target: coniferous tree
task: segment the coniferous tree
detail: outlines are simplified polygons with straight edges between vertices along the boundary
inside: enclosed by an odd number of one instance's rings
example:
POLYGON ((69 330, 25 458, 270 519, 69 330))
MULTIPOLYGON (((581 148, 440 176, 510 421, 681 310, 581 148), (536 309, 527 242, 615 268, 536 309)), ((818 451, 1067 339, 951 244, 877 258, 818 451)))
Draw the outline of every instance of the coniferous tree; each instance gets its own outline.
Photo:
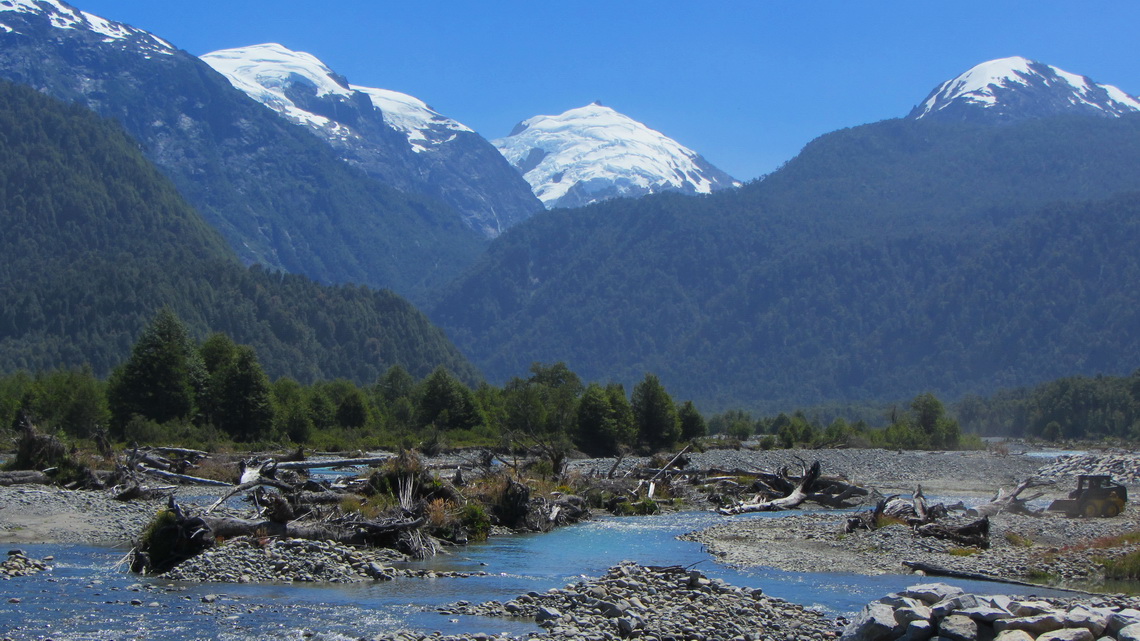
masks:
POLYGON ((706 422, 704 418, 696 408, 692 401, 686 401, 678 411, 678 416, 680 424, 680 436, 682 441, 689 441, 706 436, 708 431, 706 422))
POLYGON ((207 378, 205 368, 194 345, 181 322, 172 311, 164 307, 142 334, 132 350, 130 358, 113 373, 108 385, 108 403, 111 414, 113 434, 121 436, 123 427, 135 416, 159 423, 192 418, 206 388, 207 378))
POLYGON ((638 429, 639 441, 652 450, 669 449, 675 445, 680 435, 680 425, 674 401, 661 384, 657 377, 651 374, 646 374, 645 378, 634 387, 631 404, 638 429))
POLYGON ((471 391, 445 368, 441 366, 434 371, 423 381, 419 394, 417 417, 420 426, 425 427, 434 424, 436 428, 444 430, 473 429, 484 424, 484 420, 471 391))
POLYGON ((218 387, 216 391, 217 405, 216 426, 239 441, 248 441, 269 436, 272 430, 274 415, 272 401, 272 390, 268 379, 257 360, 254 350, 247 346, 238 346, 232 363, 219 372, 217 379, 218 387))

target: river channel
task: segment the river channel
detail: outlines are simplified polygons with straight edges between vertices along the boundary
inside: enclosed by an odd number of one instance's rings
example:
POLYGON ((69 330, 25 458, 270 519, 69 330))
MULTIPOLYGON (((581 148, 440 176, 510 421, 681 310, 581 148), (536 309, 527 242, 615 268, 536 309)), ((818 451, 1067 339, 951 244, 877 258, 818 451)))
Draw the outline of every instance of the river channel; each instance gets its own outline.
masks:
MULTIPOLYGON (((442 615, 433 608, 460 600, 475 602, 510 599, 530 591, 543 591, 601 573, 624 559, 650 565, 695 565, 706 574, 739 585, 762 588, 767 594, 817 608, 832 615, 853 613, 871 600, 920 581, 919 577, 895 575, 875 576, 783 572, 765 568, 739 570, 716 563, 697 543, 678 540, 677 535, 713 525, 725 518, 708 512, 684 512, 645 517, 605 517, 545 534, 496 537, 411 566, 440 570, 485 571, 489 575, 466 578, 398 579, 391 582, 343 585, 281 584, 190 584, 138 577, 115 569, 125 551, 87 546, 32 545, 21 548, 34 558, 54 555, 53 571, 0 583, 0 633, 11 639, 235 639, 356 639, 398 629, 437 630, 450 634, 480 632, 522 634, 539 629, 531 621, 442 615)), ((1022 592, 1026 589, 1001 584, 948 580, 970 591, 981 593, 1022 592)), ((793 512, 733 518, 780 518, 793 512)))

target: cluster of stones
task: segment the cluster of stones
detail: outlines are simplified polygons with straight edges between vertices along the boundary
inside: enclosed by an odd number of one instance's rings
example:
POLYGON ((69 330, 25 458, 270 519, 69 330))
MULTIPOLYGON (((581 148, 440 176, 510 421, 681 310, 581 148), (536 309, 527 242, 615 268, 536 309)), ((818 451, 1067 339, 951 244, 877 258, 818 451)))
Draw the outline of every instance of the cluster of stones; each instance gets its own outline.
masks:
POLYGON ((839 635, 835 624, 819 613, 785 601, 765 596, 759 589, 732 586, 718 579, 709 579, 698 571, 675 567, 648 567, 626 562, 611 569, 602 577, 541 593, 533 592, 504 603, 493 601, 478 605, 461 602, 440 608, 440 613, 533 618, 545 631, 533 637, 548 639, 590 639, 596 641, 627 638, 649 641, 693 640, 778 641, 831 639, 839 635))
POLYGON ((1110 475, 1118 482, 1130 485, 1140 484, 1140 455, 1129 453, 1103 454, 1063 455, 1039 469, 1038 475, 1049 478, 1070 478, 1081 474, 1092 475, 1110 475))
POLYGON ((0 579, 7 580, 13 577, 28 576, 50 569, 50 563, 54 557, 47 557, 41 561, 27 557, 23 551, 18 549, 8 550, 7 558, 4 562, 0 562, 0 579))
POLYGON ((940 583, 914 586, 868 604, 844 630, 841 641, 883 641, 894 640, 921 641, 932 639, 947 641, 1107 641, 1140 641, 1140 610, 1117 606, 1096 606, 1090 603, 1065 604, 1059 601, 1031 599, 1020 600, 1001 595, 985 596, 966 594, 959 588, 940 583))
POLYGON ((237 537, 206 551, 180 564, 162 576, 167 579, 235 583, 282 582, 319 582, 346 583, 366 581, 384 581, 399 577, 439 578, 446 577, 467 577, 486 573, 438 572, 427 570, 406 570, 394 568, 389 565, 393 560, 402 560, 402 556, 385 549, 361 549, 332 542, 295 539, 265 539, 237 537))

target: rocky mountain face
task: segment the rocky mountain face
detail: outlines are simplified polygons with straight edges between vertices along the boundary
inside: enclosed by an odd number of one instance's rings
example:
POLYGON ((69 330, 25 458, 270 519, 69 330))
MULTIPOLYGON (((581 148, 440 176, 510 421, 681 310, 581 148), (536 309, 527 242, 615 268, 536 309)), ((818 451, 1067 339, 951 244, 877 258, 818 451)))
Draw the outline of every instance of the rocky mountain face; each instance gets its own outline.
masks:
POLYGON ((940 85, 907 116, 913 119, 940 119, 960 121, 1005 122, 1062 115, 1081 115, 1105 117, 1115 117, 1140 111, 1140 100, 1111 85, 1099 84, 1085 76, 1074 74, 1050 65, 1020 57, 1011 57, 985 62, 940 85))
POLYGON ((314 56, 271 43, 217 51, 201 56, 204 61, 228 78, 234 86, 289 121, 305 127, 332 146, 341 158, 382 182, 408 192, 432 196, 454 207, 468 226, 491 239, 514 224, 543 209, 528 187, 491 144, 465 125, 436 112, 419 99, 396 91, 352 85, 314 56))
MULTIPOLYGON (((323 282, 352 282, 388 287, 412 297, 451 278, 478 255, 486 238, 461 223, 456 211, 433 198, 411 195, 382 184, 343 162, 329 146, 255 102, 201 60, 148 33, 86 13, 57 0, 0 0, 0 76, 56 97, 88 106, 103 116, 117 120, 214 228, 219 230, 243 260, 306 275, 323 282)), ((400 133, 392 130, 391 139, 406 145, 400 133)))
POLYGON ((523 176, 546 207, 577 207, 617 197, 637 197, 665 191, 674 191, 691 194, 704 194, 741 185, 696 153, 664 135, 600 103, 594 103, 556 116, 536 116, 522 122, 506 137, 493 141, 505 157, 523 176))

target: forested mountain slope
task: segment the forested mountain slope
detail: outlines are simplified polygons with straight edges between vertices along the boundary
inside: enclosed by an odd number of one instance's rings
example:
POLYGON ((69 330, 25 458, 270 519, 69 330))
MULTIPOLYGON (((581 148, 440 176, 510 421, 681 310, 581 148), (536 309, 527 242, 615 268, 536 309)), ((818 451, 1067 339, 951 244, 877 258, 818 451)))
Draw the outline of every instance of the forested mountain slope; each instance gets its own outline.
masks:
POLYGON ((303 379, 346 377, 369 383, 397 362, 420 377, 442 363, 468 381, 479 376, 440 331, 406 301, 391 293, 354 286, 324 287, 304 277, 244 268, 222 238, 191 208, 118 126, 77 105, 65 105, 22 86, 0 81, 0 257, 0 372, 87 364, 103 375, 125 358, 140 331, 163 305, 172 308, 200 337, 211 331, 225 331, 240 343, 252 344, 271 376, 289 375, 303 379))
POLYGON ((1115 195, 1140 190, 1140 118, 1061 118, 1000 127, 896 120, 836 132, 818 139, 779 171, 738 191, 697 198, 665 195, 543 214, 501 236, 471 272, 454 284, 432 315, 492 380, 500 380, 534 361, 564 360, 585 378, 631 382, 650 370, 679 395, 700 401, 705 410, 737 406, 760 408, 834 400, 906 398, 927 390, 952 396, 1080 373, 1132 371, 1140 358, 1139 296, 1132 285, 1140 278, 1140 199, 1115 195))
POLYGON ((205 219, 221 233, 243 260, 306 275, 322 282, 353 282, 388 288, 412 297, 451 279, 481 251, 485 238, 463 223, 456 211, 436 200, 410 195, 381 184, 343 162, 328 145, 247 97, 201 60, 143 31, 86 14, 61 2, 37 3, 23 0, 0 7, 0 77, 30 86, 61 99, 78 102, 109 118, 117 119, 205 219))

